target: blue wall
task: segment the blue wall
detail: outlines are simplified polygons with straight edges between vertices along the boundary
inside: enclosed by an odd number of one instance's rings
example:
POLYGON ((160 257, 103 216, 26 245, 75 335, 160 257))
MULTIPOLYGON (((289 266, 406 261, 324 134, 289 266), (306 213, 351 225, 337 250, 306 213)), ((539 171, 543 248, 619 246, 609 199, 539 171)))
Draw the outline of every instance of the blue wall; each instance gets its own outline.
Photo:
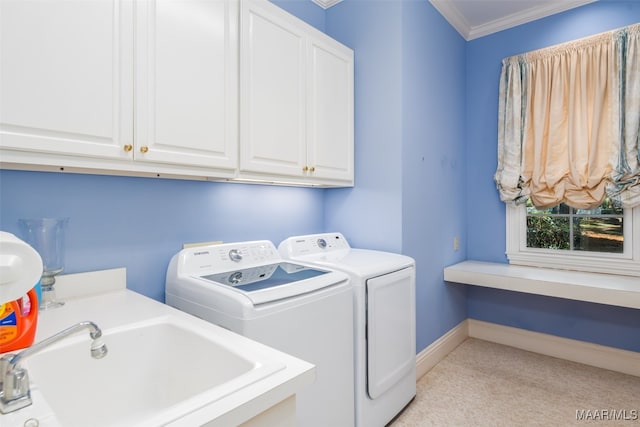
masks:
POLYGON ((0 229, 19 235, 17 219, 33 217, 70 217, 67 233, 66 272, 72 273, 122 267, 127 267, 127 287, 160 301, 164 301, 164 284, 166 269, 171 257, 180 250, 183 243, 220 240, 227 241, 259 240, 266 239, 278 243, 289 235, 323 231, 322 203, 323 190, 161 179, 0 170, 0 229))
POLYGON ((356 186, 352 189, 327 191, 325 201, 325 224, 327 228, 343 230, 354 245, 404 253, 415 258, 417 265, 416 295, 417 303, 417 349, 421 350, 466 318, 465 290, 464 286, 444 285, 442 274, 443 267, 465 258, 464 249, 453 251, 453 236, 466 237, 464 188, 465 182, 464 142, 465 96, 465 41, 428 2, 423 0, 371 1, 346 0, 328 10, 326 22, 327 33, 355 50, 356 138, 356 186))
MULTIPOLYGON (((468 164, 466 189, 467 203, 467 254, 469 259, 505 262, 505 209, 499 198, 492 179, 496 167, 498 88, 501 58, 629 25, 640 21, 640 2, 635 0, 601 0, 585 6, 469 42, 467 48, 467 128, 466 143, 468 164)), ((468 317, 632 350, 640 351, 640 313, 636 310, 493 290, 473 287, 468 290, 468 317)))
POLYGON ((402 152, 403 148, 402 129, 402 65, 403 43, 401 30, 403 2, 387 1, 364 2, 356 0, 347 0, 329 9, 327 16, 327 33, 355 51, 355 188, 328 191, 325 205, 327 228, 343 230, 355 246, 402 252, 402 152))
POLYGON ((462 285, 447 285, 443 279, 443 268, 467 258, 464 243, 466 239, 466 202, 464 193, 466 174, 465 135, 464 129, 466 97, 464 81, 466 70, 465 41, 427 1, 403 1, 402 114, 403 149, 402 168, 402 223, 403 251, 416 259, 417 265, 417 347, 422 349, 466 318, 466 288, 462 285), (454 250, 454 236, 461 240, 460 250, 454 250))

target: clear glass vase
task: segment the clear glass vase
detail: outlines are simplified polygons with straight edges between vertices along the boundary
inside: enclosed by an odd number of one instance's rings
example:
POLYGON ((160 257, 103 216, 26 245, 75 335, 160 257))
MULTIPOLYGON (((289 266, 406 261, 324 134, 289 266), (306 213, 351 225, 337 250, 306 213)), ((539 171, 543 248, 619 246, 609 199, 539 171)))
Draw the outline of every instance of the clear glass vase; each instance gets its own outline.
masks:
POLYGON ((65 302, 57 301, 54 288, 55 280, 55 276, 64 270, 65 247, 65 230, 70 218, 40 218, 38 219, 20 219, 18 220, 24 239, 28 243, 40 254, 43 264, 43 270, 41 282, 42 297, 39 306, 40 310, 45 310, 55 308, 62 306, 65 302))

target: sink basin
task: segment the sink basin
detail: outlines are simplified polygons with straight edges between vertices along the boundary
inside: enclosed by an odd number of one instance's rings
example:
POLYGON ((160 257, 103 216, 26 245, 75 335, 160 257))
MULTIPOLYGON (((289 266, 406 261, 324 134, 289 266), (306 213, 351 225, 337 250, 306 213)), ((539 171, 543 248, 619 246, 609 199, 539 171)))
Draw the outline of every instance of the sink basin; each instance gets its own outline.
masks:
POLYGON ((90 356, 90 339, 87 333, 80 333, 25 360, 33 386, 50 406, 62 426, 121 426, 126 425, 149 426, 163 425, 201 407, 236 392, 285 368, 284 363, 261 360, 239 346, 229 346, 229 336, 212 334, 206 329, 201 329, 180 317, 164 316, 135 324, 103 330, 103 339, 109 350, 108 356, 98 360, 90 356))

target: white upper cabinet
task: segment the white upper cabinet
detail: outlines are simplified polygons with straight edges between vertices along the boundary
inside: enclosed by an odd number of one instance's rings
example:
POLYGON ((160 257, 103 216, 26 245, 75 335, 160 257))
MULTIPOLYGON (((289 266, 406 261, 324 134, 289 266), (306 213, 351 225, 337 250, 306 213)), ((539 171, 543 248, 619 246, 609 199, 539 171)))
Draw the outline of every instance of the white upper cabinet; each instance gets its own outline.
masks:
POLYGON ((148 0, 136 2, 136 123, 134 156, 136 160, 155 162, 176 163, 206 167, 235 169, 237 165, 238 118, 237 111, 238 81, 237 2, 215 0, 148 0))
POLYGON ((126 158, 130 156, 122 147, 133 142, 133 49, 132 2, 97 0, 92 1, 80 0, 53 1, 49 0, 1 0, 0 6, 0 147, 33 152, 97 156, 109 158, 126 158))
POLYGON ((353 51, 265 0, 0 0, 0 165, 4 168, 51 170, 115 174, 188 177, 198 179, 247 180, 321 186, 353 186, 353 51))
POLYGON ((325 185, 353 185, 353 52, 344 46, 265 0, 248 0, 242 2, 240 16, 241 73, 240 84, 241 109, 240 118, 240 177, 288 181, 284 177, 296 177, 292 182, 325 185))

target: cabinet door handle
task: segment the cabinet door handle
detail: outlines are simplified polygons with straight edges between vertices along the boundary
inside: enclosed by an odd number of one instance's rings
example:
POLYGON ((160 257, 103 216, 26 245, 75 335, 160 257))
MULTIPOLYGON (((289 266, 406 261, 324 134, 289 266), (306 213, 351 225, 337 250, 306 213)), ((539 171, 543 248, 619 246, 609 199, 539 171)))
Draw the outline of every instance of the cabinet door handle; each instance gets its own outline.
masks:
POLYGON ((307 172, 309 170, 308 165, 307 167, 306 165, 302 168, 303 172, 307 172))
POLYGON ((124 151, 127 152, 131 152, 133 148, 134 147, 130 144, 125 144, 123 147, 124 151))
POLYGON ((147 146, 143 146, 140 148, 140 152, 143 153, 147 153, 149 149, 148 148, 147 146))
POLYGON ((315 172, 315 167, 313 166, 309 168, 310 173, 311 172, 315 172))

